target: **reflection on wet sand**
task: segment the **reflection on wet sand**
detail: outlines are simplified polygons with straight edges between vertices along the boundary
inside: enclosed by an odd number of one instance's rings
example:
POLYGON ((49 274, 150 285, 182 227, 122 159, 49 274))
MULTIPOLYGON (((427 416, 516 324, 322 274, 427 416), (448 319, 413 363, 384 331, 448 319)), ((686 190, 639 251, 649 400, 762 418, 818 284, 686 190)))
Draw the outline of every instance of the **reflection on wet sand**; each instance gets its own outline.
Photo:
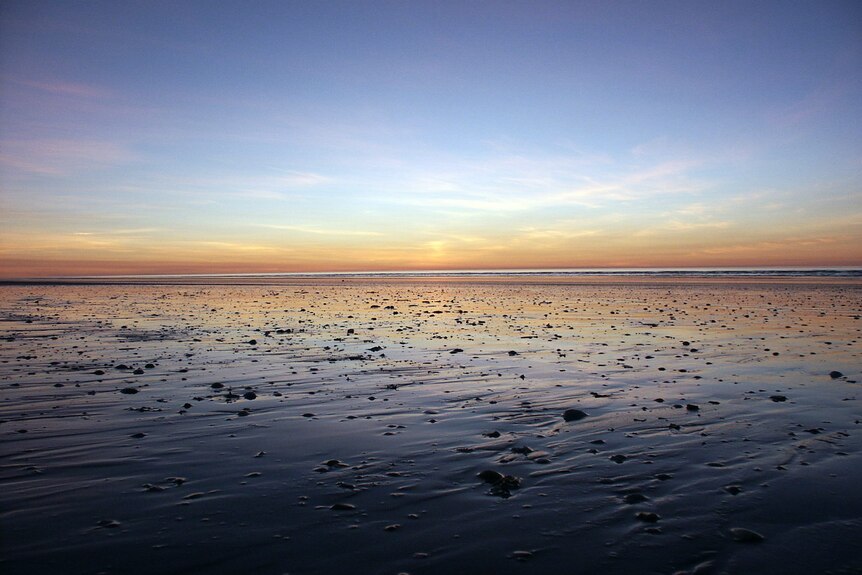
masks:
POLYGON ((347 569, 365 573, 723 572, 795 573, 862 569, 854 544, 862 533, 859 382, 862 285, 853 281, 550 281, 454 281, 405 278, 290 282, 268 285, 25 285, 1 287, 0 426, 4 573, 146 573, 157 560, 161 571, 326 573, 347 569))

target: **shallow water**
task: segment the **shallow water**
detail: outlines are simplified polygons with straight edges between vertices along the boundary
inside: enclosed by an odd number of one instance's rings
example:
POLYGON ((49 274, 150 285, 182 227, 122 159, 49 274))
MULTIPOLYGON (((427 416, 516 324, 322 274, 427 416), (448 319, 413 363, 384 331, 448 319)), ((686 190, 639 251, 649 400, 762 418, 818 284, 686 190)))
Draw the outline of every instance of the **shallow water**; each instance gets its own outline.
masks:
POLYGON ((367 279, 354 281, 261 285, 80 285, 0 286, 0 463, 3 573, 125 573, 178 572, 365 573, 676 573, 765 573, 862 573, 856 541, 862 539, 860 352, 862 285, 852 282, 664 283, 468 282, 367 279), (485 469, 520 478, 520 486, 504 489, 476 477, 485 469), (763 542, 735 541, 731 528, 751 529, 764 537, 763 542), (568 423, 561 414, 570 407, 588 416, 568 423))

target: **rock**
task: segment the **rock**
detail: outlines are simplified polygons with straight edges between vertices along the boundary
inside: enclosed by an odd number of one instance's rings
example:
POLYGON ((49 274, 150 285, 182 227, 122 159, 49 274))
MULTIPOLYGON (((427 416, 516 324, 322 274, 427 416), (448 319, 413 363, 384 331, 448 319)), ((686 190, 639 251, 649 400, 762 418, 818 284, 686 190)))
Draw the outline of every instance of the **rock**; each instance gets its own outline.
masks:
POLYGON ((224 384, 219 382, 214 382, 216 383, 212 383, 210 387, 213 389, 220 389, 224 387, 224 384))
POLYGON ((250 345, 257 345, 257 343, 258 343, 256 339, 252 339, 247 342, 250 345))
POLYGON ((501 434, 500 433, 500 432, 495 430, 495 431, 490 432, 482 434, 486 437, 493 438, 499 438, 501 434))
POLYGON ((787 397, 782 395, 773 395, 769 398, 774 402, 783 402, 787 400, 787 397))
POLYGON ((842 373, 838 371, 831 371, 829 374, 829 376, 833 379, 835 379, 843 377, 843 373, 842 373))
POLYGON ((508 354, 510 356, 515 356, 519 354, 517 352, 512 350, 513 351, 509 351, 508 354))
POLYGON ((460 348, 455 348, 450 351, 450 354, 453 354, 462 353, 464 350, 460 348))
POLYGON ((119 521, 111 519, 103 519, 98 522, 98 526, 104 528, 116 528, 120 527, 121 523, 119 521))
POLYGON ((533 557, 535 555, 531 551, 523 550, 516 550, 511 553, 510 557, 519 561, 525 561, 533 557))
POLYGON ((586 417, 588 417, 586 413, 578 409, 567 409, 563 414, 563 418, 566 422, 570 422, 577 421, 586 417))
POLYGON ((660 519, 659 515, 653 512, 639 512, 635 515, 638 520, 650 523, 655 523, 660 519))
POLYGON ((132 438, 139 439, 145 437, 146 437, 146 433, 140 432, 129 435, 132 438))
POLYGON ((352 504, 339 502, 334 504, 330 506, 330 509, 336 511, 343 511, 354 510, 355 506, 352 504))
POLYGON ((759 543, 765 540, 764 536, 754 531, 744 528, 737 528, 730 528, 730 534, 734 541, 745 543, 759 543))
POLYGON ((99 369, 100 370, 96 370, 92 373, 95 375, 104 375, 105 373, 103 370, 99 369))
POLYGON ((630 493, 625 496, 623 500, 627 504, 634 504, 643 502, 649 500, 646 496, 638 492, 630 493))
POLYGON ((492 470, 485 470, 476 475, 485 482, 493 484, 503 481, 504 475, 496 471, 492 470))
POLYGON ((511 496, 511 491, 521 486, 521 479, 510 475, 505 475, 493 470, 485 470, 476 475, 483 481, 492 485, 490 492, 491 495, 507 498, 511 496))
POLYGON ((395 531, 401 528, 401 524, 391 524, 384 527, 384 531, 390 532, 395 531))
POLYGON ((691 403, 686 405, 686 409, 693 412, 695 411, 699 411, 699 406, 695 404, 691 404, 691 403))
POLYGON ((616 454, 609 457, 610 460, 618 464, 620 464, 624 462, 628 458, 624 455, 620 454, 616 454))
POLYGON ((136 394, 140 391, 136 388, 132 387, 127 387, 122 389, 119 391, 123 394, 136 394))
POLYGON ((724 490, 732 495, 736 495, 741 492, 743 491, 742 487, 738 485, 728 485, 723 488, 724 490))
POLYGON ((243 398, 247 400, 253 400, 257 398, 257 397, 256 393, 252 391, 249 391, 243 394, 243 398))
POLYGON ((140 368, 138 368, 133 371, 134 376, 135 375, 140 375, 144 374, 144 370, 140 368))

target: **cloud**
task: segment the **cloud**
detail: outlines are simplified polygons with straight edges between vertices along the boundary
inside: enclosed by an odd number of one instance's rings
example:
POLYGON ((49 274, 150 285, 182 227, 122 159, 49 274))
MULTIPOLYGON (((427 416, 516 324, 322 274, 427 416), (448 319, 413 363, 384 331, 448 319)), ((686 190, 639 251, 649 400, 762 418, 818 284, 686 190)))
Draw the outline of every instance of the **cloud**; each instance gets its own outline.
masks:
POLYGON ((41 81, 29 80, 11 80, 15 83, 29 87, 44 92, 65 96, 70 96, 82 98, 90 98, 101 99, 110 97, 111 93, 103 88, 83 84, 67 82, 56 80, 41 81))
POLYGON ((0 143, 0 165, 16 170, 32 174, 63 176, 125 164, 135 159, 136 155, 128 148, 115 142, 92 140, 44 139, 42 140, 5 140, 0 143))
POLYGON ((280 225, 271 224, 256 224, 256 227, 260 227, 280 230, 298 232, 307 234, 339 236, 385 236, 382 232, 357 230, 345 230, 321 228, 306 226, 280 225))
POLYGON ((393 191, 386 199, 392 203, 437 208, 452 208, 492 212, 511 212, 572 206, 596 209, 620 203, 642 201, 661 196, 698 194, 710 186, 708 182, 693 179, 688 173, 699 164, 691 161, 676 161, 634 166, 618 164, 608 166, 603 160, 600 165, 569 165, 565 158, 530 158, 518 156, 470 163, 463 163, 444 174, 417 174, 403 182, 396 181, 397 193, 393 191))

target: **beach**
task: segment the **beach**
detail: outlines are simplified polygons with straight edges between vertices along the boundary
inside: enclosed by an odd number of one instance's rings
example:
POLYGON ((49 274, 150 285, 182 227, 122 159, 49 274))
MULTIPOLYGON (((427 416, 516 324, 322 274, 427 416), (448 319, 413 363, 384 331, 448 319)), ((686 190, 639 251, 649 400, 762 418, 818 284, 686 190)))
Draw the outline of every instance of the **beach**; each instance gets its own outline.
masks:
POLYGON ((500 277, 299 278, 54 282, 0 286, 0 526, 0 569, 5 573, 412 573, 862 573, 858 543, 862 538, 862 346, 862 282, 859 278, 775 277, 500 277))

